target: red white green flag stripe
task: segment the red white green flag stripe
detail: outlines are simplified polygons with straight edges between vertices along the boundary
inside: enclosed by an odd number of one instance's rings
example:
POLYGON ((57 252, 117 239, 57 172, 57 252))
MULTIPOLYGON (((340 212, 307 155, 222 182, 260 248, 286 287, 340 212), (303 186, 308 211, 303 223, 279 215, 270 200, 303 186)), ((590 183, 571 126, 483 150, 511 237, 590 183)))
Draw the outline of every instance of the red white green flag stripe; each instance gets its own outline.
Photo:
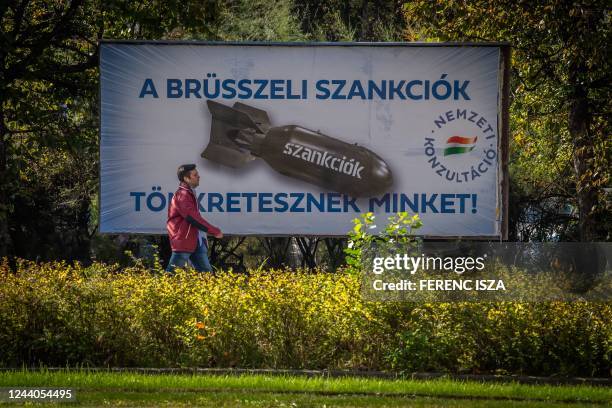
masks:
POLYGON ((472 151, 475 147, 477 137, 471 137, 453 136, 448 139, 446 143, 446 147, 444 150, 444 156, 456 154, 466 153, 472 151))

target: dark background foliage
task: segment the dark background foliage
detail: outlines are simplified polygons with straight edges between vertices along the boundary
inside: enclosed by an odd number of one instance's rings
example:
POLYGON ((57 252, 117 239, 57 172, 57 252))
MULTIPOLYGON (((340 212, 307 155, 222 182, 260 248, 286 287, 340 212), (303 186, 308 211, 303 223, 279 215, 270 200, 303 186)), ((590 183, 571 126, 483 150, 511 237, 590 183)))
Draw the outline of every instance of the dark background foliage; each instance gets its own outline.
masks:
MULTIPOLYGON (((0 255, 42 260, 63 259, 89 262, 93 259, 128 262, 122 252, 127 249, 145 254, 158 247, 165 258, 169 251, 165 237, 97 236, 98 134, 98 40, 102 38, 291 41, 509 41, 513 47, 511 96, 510 215, 510 240, 610 240, 612 228, 610 185, 611 142, 610 137, 610 10, 605 1, 408 1, 305 1, 273 0, 180 1, 4 0, 0 7, 0 255)), ((313 238, 257 239, 230 238, 215 244, 211 257, 220 265, 243 267, 265 261, 269 265, 310 266, 323 263, 333 268, 342 262, 341 240, 313 238)))

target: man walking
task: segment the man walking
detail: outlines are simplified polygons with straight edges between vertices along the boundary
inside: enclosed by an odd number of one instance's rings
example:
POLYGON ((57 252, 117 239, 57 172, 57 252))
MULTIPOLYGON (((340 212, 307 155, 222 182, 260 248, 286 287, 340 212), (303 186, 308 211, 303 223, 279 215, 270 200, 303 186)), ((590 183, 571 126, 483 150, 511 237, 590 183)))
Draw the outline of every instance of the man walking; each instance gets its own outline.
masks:
POLYGON ((180 183, 179 188, 175 193, 168 208, 168 214, 167 227, 172 253, 166 272, 173 272, 175 267, 184 267, 189 259, 198 272, 213 271, 208 259, 208 243, 206 237, 207 232, 217 238, 223 238, 221 230, 207 222, 200 214, 194 189, 199 185, 200 178, 195 164, 185 164, 178 167, 177 174, 180 183))

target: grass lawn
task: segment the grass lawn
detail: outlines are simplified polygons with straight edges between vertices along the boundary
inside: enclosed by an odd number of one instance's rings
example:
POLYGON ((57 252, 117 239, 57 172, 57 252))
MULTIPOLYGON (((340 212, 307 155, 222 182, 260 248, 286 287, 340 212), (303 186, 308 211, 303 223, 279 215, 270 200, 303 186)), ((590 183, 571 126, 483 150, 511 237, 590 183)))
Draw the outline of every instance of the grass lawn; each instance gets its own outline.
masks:
MULTIPOLYGON (((187 375, 152 375, 129 373, 113 373, 76 371, 54 372, 41 371, 35 372, 0 372, 0 387, 68 387, 76 389, 78 403, 66 403, 67 406, 186 406, 223 407, 229 406, 268 407, 334 406, 343 407, 376 407, 405 406, 429 408, 438 407, 600 407, 612 404, 612 387, 529 385, 467 382, 454 381, 443 379, 426 381, 418 380, 388 380, 353 378, 316 378, 254 375, 229 376, 187 375)), ((45 407, 56 405, 45 403, 45 407)))

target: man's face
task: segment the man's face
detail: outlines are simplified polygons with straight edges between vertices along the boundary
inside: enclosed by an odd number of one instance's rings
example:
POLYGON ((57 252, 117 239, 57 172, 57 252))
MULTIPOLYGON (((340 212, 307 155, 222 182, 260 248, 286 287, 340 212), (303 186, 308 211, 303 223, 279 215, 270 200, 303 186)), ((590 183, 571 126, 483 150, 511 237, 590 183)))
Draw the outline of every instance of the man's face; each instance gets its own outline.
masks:
POLYGON ((196 188, 199 184, 200 177, 197 170, 196 169, 189 171, 189 175, 184 177, 185 182, 192 188, 196 188))

